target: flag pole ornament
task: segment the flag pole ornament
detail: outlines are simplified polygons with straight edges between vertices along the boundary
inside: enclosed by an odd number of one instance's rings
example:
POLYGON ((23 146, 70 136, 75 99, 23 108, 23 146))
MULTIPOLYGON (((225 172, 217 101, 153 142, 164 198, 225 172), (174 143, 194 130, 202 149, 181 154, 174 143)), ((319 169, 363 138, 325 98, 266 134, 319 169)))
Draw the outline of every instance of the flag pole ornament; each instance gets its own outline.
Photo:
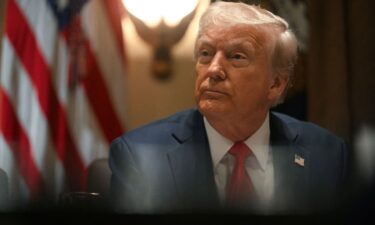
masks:
POLYGON ((172 47, 178 43, 185 34, 187 29, 195 15, 199 4, 199 0, 181 1, 172 0, 168 1, 147 1, 147 3, 139 0, 130 1, 128 0, 124 0, 123 2, 129 16, 135 27, 136 31, 143 41, 144 41, 153 49, 153 57, 151 67, 151 72, 157 80, 164 81, 169 80, 172 75, 172 66, 173 60, 171 54, 172 47), (185 7, 182 5, 189 3, 192 11, 184 12, 186 14, 179 15, 181 19, 174 21, 172 23, 168 21, 168 13, 173 14, 176 13, 172 12, 185 7), (159 11, 151 6, 145 7, 145 4, 155 4, 155 7, 160 7, 161 14, 156 16, 155 22, 148 22, 146 18, 141 16, 149 13, 146 8, 152 8, 153 11, 159 11), (171 7, 175 4, 175 8, 171 7))

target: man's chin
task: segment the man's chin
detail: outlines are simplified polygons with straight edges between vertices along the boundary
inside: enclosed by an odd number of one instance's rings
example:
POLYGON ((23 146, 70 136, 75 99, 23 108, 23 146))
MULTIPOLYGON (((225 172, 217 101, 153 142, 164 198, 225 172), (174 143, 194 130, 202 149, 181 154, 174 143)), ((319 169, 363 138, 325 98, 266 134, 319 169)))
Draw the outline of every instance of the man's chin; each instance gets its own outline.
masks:
POLYGON ((212 101, 212 100, 210 101, 202 101, 198 103, 198 109, 201 113, 203 115, 206 117, 212 117, 212 116, 216 117, 222 115, 226 115, 224 114, 228 113, 227 107, 226 107, 221 103, 216 101, 212 101))

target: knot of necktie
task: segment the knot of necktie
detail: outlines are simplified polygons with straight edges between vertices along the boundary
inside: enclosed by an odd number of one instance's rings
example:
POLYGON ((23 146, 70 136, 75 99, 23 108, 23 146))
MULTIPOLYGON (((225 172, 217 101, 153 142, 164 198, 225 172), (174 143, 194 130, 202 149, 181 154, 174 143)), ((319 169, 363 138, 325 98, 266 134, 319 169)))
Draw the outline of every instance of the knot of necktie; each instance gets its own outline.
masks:
POLYGON ((230 149, 228 152, 235 157, 236 161, 238 161, 245 162, 248 156, 249 156, 253 153, 252 152, 246 144, 242 142, 236 142, 230 149))

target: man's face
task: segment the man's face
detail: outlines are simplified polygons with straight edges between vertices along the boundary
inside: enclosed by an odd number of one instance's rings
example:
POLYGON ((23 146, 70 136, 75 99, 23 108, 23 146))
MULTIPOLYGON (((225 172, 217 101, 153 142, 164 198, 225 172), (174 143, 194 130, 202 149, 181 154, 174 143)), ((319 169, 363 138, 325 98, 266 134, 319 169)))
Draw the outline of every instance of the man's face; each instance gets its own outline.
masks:
POLYGON ((265 34, 256 29, 242 26, 237 26, 226 28, 211 28, 198 39, 196 45, 196 73, 195 96, 198 107, 202 114, 208 117, 239 119, 253 117, 257 118, 265 116, 268 110, 275 100, 275 94, 273 90, 274 76, 270 64, 270 60, 269 49, 266 44, 267 40, 265 34))

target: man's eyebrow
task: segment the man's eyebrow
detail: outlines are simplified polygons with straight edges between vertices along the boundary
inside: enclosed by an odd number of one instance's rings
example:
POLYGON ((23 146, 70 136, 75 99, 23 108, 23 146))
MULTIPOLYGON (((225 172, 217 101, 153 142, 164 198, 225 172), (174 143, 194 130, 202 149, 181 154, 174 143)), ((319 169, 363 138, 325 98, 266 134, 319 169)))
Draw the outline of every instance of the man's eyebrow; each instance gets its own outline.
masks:
POLYGON ((254 47, 254 43, 247 41, 234 40, 232 43, 229 43, 229 49, 233 50, 234 49, 245 48, 252 51, 254 51, 257 49, 254 47))
POLYGON ((206 37, 203 37, 201 38, 197 41, 198 46, 199 45, 204 45, 202 44, 207 45, 213 45, 211 43, 211 39, 206 37))

